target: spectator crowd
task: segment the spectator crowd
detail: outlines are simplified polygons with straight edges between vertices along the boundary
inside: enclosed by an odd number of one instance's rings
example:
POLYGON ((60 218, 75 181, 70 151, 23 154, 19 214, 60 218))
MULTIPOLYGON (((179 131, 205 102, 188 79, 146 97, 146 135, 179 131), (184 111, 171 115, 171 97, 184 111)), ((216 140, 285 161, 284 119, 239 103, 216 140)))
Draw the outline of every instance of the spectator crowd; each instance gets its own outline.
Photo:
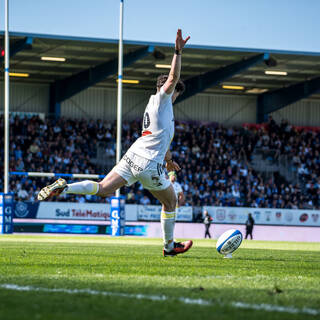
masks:
MULTIPOLYGON (((315 128, 296 128, 283 119, 279 125, 270 117, 268 123, 261 125, 244 125, 240 127, 225 127, 215 124, 177 122, 175 136, 171 146, 173 156, 183 169, 178 173, 178 179, 184 191, 186 205, 193 206, 213 205, 218 206, 233 206, 301 209, 305 208, 320 209, 320 132, 315 128), (259 172, 254 170, 252 164, 255 155, 258 151, 266 154, 275 165, 283 156, 290 161, 287 169, 294 173, 292 181, 288 182, 279 174, 266 174, 263 170, 259 172)), ((97 146, 103 146, 107 158, 114 159, 116 129, 113 123, 101 120, 47 119, 42 120, 37 116, 22 118, 15 116, 10 119, 10 171, 26 172, 35 171, 40 172, 106 174, 97 163, 97 146)), ((34 201, 41 187, 51 182, 48 178, 35 178, 20 176, 10 176, 10 190, 15 193, 17 200, 34 201)), ((123 191, 127 198, 127 203, 155 204, 156 200, 138 183, 130 187, 125 187, 123 191)), ((132 121, 123 123, 123 151, 127 150, 140 134, 140 122, 132 121)), ((69 195, 56 200, 61 201, 98 202, 106 201, 95 196, 73 196, 69 195)), ((3 166, 4 150, 0 149, 1 165, 0 189, 3 189, 3 166)), ((0 117, 0 129, 3 133, 3 117, 0 117)))

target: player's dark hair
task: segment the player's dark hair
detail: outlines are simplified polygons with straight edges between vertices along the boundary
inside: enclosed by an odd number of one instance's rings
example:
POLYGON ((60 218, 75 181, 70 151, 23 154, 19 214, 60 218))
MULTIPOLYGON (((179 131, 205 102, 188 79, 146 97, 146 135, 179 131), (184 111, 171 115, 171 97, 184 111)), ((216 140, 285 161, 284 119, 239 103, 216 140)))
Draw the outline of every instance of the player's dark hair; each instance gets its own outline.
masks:
MULTIPOLYGON (((157 88, 159 89, 164 85, 168 78, 168 75, 159 75, 157 79, 157 88)), ((183 94, 185 90, 185 85, 184 83, 180 78, 175 88, 175 90, 179 92, 181 96, 183 94)))

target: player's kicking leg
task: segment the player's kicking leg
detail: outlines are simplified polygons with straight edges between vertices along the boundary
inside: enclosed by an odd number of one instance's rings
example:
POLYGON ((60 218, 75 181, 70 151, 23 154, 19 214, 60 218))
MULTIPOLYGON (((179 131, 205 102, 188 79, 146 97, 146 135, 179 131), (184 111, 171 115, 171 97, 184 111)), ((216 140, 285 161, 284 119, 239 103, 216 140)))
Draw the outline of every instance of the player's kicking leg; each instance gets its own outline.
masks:
POLYGON ((52 184, 45 187, 39 192, 38 196, 38 200, 42 201, 50 199, 51 197, 60 195, 62 193, 70 194, 91 195, 95 195, 103 197, 106 197, 112 194, 119 188, 125 185, 127 181, 114 171, 111 171, 100 183, 93 181, 87 180, 70 184, 67 184, 66 180, 60 178, 52 184))
POLYGON ((152 190, 148 190, 162 203, 161 222, 164 243, 163 256, 174 256, 178 254, 184 253, 189 250, 192 246, 193 242, 191 240, 184 242, 175 242, 173 234, 174 234, 175 217, 176 205, 176 196, 173 188, 171 184, 167 189, 158 191, 152 190))
POLYGON ((38 195, 38 200, 42 201, 50 198, 54 196, 57 196, 61 194, 67 187, 67 183, 65 179, 60 178, 52 184, 45 187, 41 189, 38 195))

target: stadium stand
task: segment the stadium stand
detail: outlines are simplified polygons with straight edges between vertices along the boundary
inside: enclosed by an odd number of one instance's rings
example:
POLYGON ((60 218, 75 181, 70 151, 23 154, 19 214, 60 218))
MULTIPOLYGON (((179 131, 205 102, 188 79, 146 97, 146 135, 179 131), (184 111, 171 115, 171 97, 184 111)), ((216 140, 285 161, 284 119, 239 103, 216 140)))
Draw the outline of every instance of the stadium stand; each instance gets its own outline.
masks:
MULTIPOLYGON (((241 127, 232 127, 226 128, 217 123, 205 124, 197 123, 177 122, 175 137, 172 144, 173 155, 183 168, 178 174, 178 178, 184 190, 186 198, 186 205, 199 207, 204 205, 257 207, 298 209, 319 209, 320 205, 320 139, 319 128, 299 127, 292 126, 284 119, 279 125, 269 116, 269 122, 261 125, 253 124, 245 124, 241 127)), ((115 124, 100 120, 77 120, 61 118, 57 120, 48 119, 42 120, 36 115, 28 119, 16 117, 11 118, 10 153, 10 171, 33 171, 75 173, 106 174, 115 163, 115 124)), ((34 201, 39 190, 46 182, 45 178, 34 178, 10 176, 10 190, 15 193, 16 200, 34 201)), ((138 184, 124 189, 128 203, 155 204, 156 200, 138 184)), ((123 146, 124 152, 140 134, 140 120, 123 124, 123 146)), ((88 202, 103 202, 106 200, 93 196, 69 196, 67 201, 88 202)), ((4 150, 2 146, 0 153, 2 166, 4 150)), ((1 115, 0 120, 0 130, 3 130, 3 119, 1 115)), ((0 166, 0 175, 3 176, 3 167, 0 166)), ((56 201, 66 201, 63 196, 56 201)), ((0 189, 4 181, 0 180, 0 189)))

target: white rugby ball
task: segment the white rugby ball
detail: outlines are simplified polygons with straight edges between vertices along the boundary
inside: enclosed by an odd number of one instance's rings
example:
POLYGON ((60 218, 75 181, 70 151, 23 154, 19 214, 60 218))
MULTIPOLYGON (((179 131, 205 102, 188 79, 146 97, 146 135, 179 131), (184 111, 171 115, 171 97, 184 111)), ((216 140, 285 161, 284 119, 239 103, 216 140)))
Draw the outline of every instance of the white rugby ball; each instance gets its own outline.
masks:
POLYGON ((241 243, 243 238, 242 233, 238 230, 234 229, 230 229, 222 234, 218 239, 217 243, 216 244, 216 248, 219 253, 224 255, 229 254, 233 252, 239 247, 241 243))

